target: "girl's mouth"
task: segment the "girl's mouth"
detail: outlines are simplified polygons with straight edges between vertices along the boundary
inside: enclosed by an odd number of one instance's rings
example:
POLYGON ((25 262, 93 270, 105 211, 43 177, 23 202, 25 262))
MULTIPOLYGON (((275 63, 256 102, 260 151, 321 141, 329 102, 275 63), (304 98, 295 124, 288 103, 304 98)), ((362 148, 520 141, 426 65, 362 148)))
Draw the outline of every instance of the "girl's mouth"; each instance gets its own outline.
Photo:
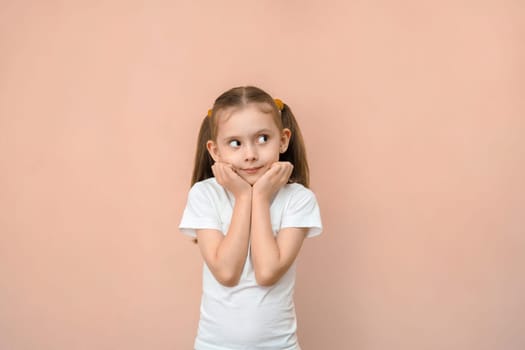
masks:
POLYGON ((242 169, 242 171, 246 173, 252 175, 250 174, 254 174, 256 173, 261 169, 264 167, 262 166, 259 167, 249 168, 242 169))

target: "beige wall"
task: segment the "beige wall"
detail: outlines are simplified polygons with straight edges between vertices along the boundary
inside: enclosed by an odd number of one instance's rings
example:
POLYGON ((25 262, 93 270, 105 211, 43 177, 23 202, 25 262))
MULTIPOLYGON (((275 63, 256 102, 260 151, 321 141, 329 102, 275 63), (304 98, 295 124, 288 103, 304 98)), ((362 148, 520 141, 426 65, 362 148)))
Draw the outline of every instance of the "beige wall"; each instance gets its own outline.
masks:
POLYGON ((525 8, 521 1, 271 1, 27 1, 3 0, 0 4, 0 348, 4 350, 139 349, 191 349, 198 319, 201 261, 198 249, 176 230, 187 194, 197 126, 218 93, 235 85, 256 84, 290 104, 300 121, 309 150, 313 188, 320 202, 325 226, 324 235, 307 241, 300 255, 296 297, 300 337, 304 350, 345 349, 373 350, 396 349, 516 350, 525 348, 525 181, 525 8))

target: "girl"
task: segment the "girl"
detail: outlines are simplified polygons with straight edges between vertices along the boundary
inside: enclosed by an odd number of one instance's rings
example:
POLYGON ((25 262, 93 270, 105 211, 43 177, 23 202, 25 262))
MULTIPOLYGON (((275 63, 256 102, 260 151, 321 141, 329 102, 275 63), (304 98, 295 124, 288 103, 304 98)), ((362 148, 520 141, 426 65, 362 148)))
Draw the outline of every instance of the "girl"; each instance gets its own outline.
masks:
POLYGON ((293 300, 295 276, 295 260, 305 238, 321 234, 322 227, 318 204, 312 191, 308 189, 309 173, 302 136, 290 108, 259 88, 248 86, 233 88, 219 96, 203 121, 199 132, 191 189, 179 228, 182 232, 195 238, 205 263, 203 267, 203 286, 198 333, 194 345, 196 350, 250 350, 255 349, 278 350, 300 350, 296 334, 296 318, 293 300))

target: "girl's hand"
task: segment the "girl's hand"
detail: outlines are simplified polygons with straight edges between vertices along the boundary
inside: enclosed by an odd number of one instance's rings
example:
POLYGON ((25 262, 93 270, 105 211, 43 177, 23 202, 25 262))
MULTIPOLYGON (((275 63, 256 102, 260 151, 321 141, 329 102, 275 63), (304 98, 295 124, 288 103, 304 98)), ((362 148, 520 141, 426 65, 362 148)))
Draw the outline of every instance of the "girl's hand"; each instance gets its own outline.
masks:
POLYGON ((288 182, 293 170, 293 165, 289 162, 274 162, 268 171, 259 178, 253 186, 253 190, 254 194, 261 197, 265 200, 270 201, 280 188, 281 188, 288 182))
POLYGON ((233 170, 233 168, 231 164, 221 162, 217 162, 211 167, 214 175, 218 183, 229 191, 232 192, 236 199, 237 198, 241 197, 239 196, 251 194, 252 186, 247 182, 233 170))

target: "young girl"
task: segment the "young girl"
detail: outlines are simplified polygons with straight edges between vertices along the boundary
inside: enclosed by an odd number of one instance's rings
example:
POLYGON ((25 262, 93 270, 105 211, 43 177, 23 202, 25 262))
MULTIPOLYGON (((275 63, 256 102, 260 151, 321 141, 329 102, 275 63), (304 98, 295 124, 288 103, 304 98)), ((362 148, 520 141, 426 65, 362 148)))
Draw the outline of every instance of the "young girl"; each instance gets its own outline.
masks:
POLYGON ((296 270, 295 261, 304 239, 321 233, 322 227, 318 204, 312 191, 308 189, 309 173, 302 136, 294 116, 287 105, 258 88, 249 86, 233 88, 219 96, 203 121, 199 134, 191 189, 179 228, 182 232, 195 238, 205 263, 203 269, 203 286, 198 333, 194 345, 196 350, 300 350, 296 334, 296 319, 293 297, 296 270))

